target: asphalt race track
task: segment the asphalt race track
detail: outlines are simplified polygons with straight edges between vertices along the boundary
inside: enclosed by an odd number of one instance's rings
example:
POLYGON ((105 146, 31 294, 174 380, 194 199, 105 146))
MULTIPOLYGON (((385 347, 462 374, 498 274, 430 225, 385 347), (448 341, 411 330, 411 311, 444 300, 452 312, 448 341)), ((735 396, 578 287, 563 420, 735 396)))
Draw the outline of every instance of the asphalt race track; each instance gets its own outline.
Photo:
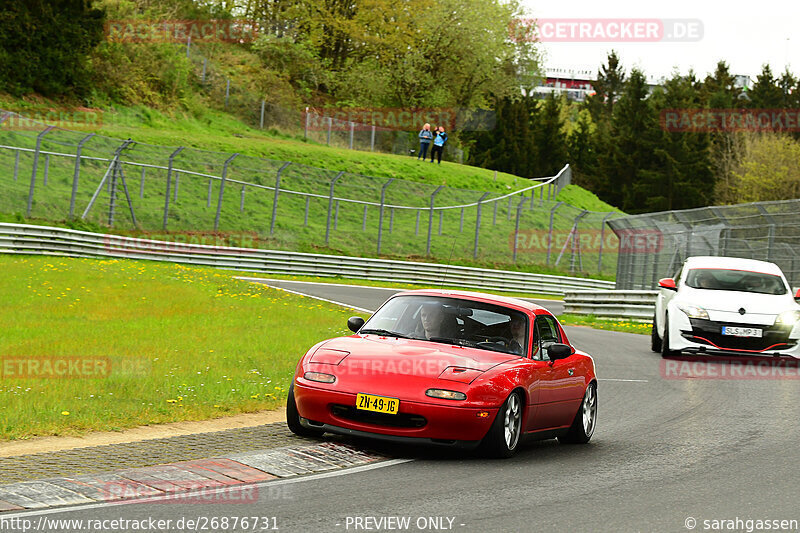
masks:
MULTIPOLYGON (((650 352, 647 336, 567 327, 571 342, 594 355, 600 380, 598 426, 590 445, 566 446, 550 441, 528 443, 512 460, 488 460, 468 453, 363 443, 404 461, 362 471, 344 471, 334 476, 314 476, 260 485, 258 504, 217 503, 204 505, 151 503, 91 506, 47 511, 47 519, 167 519, 246 516, 275 517, 279 530, 305 532, 390 530, 419 531, 748 531, 748 520, 758 521, 800 520, 800 404, 800 379, 666 379, 660 355, 650 352), (397 529, 397 522, 375 522, 388 517, 409 517, 409 527, 397 529), (739 521, 726 530, 710 520, 739 521)), ((368 309, 376 308, 389 293, 372 289, 292 283, 292 290, 368 309)), ((42 512, 20 513, 37 521, 42 512)))

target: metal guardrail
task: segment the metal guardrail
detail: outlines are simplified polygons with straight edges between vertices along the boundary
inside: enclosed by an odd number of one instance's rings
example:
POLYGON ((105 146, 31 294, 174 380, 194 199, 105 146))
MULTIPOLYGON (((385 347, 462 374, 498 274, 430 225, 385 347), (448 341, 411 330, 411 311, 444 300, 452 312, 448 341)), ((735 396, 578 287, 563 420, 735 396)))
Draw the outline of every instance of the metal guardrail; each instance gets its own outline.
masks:
POLYGON ((615 283, 602 280, 486 269, 429 263, 302 253, 285 251, 189 244, 81 231, 55 227, 0 223, 0 253, 57 255, 75 257, 144 259, 214 267, 225 269, 276 274, 350 278, 407 283, 457 286, 472 289, 489 289, 505 292, 522 292, 561 295, 568 291, 582 290, 587 291, 611 289, 615 283))
POLYGON ((653 318, 655 307, 655 301, 658 291, 646 290, 609 290, 607 291, 567 291, 564 298, 565 308, 564 312, 568 314, 591 315, 606 318, 618 318, 648 321, 653 318))

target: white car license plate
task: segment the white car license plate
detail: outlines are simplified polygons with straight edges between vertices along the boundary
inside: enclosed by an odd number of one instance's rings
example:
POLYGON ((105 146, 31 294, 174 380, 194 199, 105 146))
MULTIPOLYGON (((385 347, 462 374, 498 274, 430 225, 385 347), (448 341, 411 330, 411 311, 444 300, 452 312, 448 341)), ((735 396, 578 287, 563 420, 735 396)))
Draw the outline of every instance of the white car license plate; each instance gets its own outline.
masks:
POLYGON ((762 329, 758 328, 748 328, 738 327, 722 326, 722 335, 734 336, 743 337, 755 337, 762 338, 762 329))

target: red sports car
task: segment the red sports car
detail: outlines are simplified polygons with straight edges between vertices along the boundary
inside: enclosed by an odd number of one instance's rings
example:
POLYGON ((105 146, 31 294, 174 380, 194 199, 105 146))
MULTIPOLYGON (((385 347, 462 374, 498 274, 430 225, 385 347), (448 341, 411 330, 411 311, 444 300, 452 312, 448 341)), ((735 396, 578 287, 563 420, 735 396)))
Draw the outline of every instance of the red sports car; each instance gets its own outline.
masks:
POLYGON ((479 446, 492 456, 510 457, 518 448, 522 437, 555 438, 567 443, 588 443, 594 431, 597 411, 597 386, 593 358, 571 346, 557 319, 545 308, 517 299, 463 291, 419 290, 399 293, 385 302, 366 322, 360 317, 349 318, 348 327, 356 334, 324 341, 312 347, 299 361, 287 401, 287 424, 294 433, 304 436, 319 436, 326 432, 390 440, 397 442, 434 444, 471 448, 479 446))

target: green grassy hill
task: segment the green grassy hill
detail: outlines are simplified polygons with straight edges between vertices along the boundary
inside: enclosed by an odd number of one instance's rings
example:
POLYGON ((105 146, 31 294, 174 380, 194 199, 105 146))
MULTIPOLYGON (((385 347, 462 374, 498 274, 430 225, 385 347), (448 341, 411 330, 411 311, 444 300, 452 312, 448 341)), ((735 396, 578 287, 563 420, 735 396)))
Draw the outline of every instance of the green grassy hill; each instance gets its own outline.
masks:
MULTIPOLYGON (((431 193, 440 185, 447 186, 436 198, 436 206, 471 204, 489 191, 482 213, 478 257, 473 258, 477 210, 473 207, 434 213, 430 256, 425 256, 429 216, 428 209, 385 209, 381 235, 381 256, 386 256, 539 271, 595 275, 599 273, 598 255, 588 256, 588 250, 572 262, 572 246, 562 246, 575 217, 583 210, 599 212, 585 217, 580 228, 596 234, 604 212, 615 210, 587 191, 571 184, 555 200, 565 202, 554 211, 553 226, 559 235, 551 248, 551 267, 546 267, 546 249, 540 244, 549 227, 551 211, 556 204, 537 192, 534 203, 520 210, 520 229, 526 238, 513 263, 513 240, 519 196, 491 201, 536 183, 503 173, 447 162, 437 166, 406 156, 365 152, 325 146, 273 130, 263 131, 250 128, 229 115, 208 109, 198 114, 181 113, 169 114, 143 108, 125 108, 102 114, 103 121, 93 131, 100 135, 86 144, 83 154, 106 158, 124 138, 161 147, 136 145, 124 159, 167 167, 167 156, 178 146, 188 147, 176 160, 175 168, 189 168, 220 176, 223 161, 233 152, 241 154, 231 165, 228 178, 271 187, 281 160, 294 162, 282 175, 282 188, 319 194, 308 201, 308 216, 303 196, 282 193, 278 199, 274 232, 270 235, 274 191, 256 187, 227 184, 218 228, 234 246, 243 239, 255 246, 313 252, 369 256, 377 255, 379 208, 368 205, 365 218, 364 205, 341 202, 332 212, 331 228, 327 226, 329 184, 336 171, 349 172, 336 184, 336 196, 373 202, 379 201, 381 187, 389 177, 396 180, 387 190, 386 203, 427 208, 431 193), (563 247, 565 255, 557 268, 551 268, 563 247)), ((124 168, 139 227, 153 237, 172 240, 203 237, 178 236, 171 232, 211 232, 219 195, 219 182, 181 174, 177 199, 171 198, 167 232, 162 231, 166 184, 166 170, 147 168, 143 186, 138 167, 124 168)), ((75 159, 53 155, 48 161, 48 185, 43 186, 44 160, 39 162, 32 217, 44 221, 66 221, 75 159)), ((0 185, 5 192, 0 209, 7 216, 25 212, 32 166, 31 153, 21 154, 17 181, 13 181, 14 153, 0 148, 0 185)), ((84 163, 75 207, 78 215, 83 212, 106 169, 107 162, 84 163)), ((74 153, 74 143, 84 135, 53 132, 47 135, 42 149, 57 153, 74 153)), ((14 131, 0 128, 0 144, 33 148, 37 131, 14 131)), ((98 230, 107 231, 109 195, 105 189, 87 218, 98 230)), ((114 230, 136 234, 121 190, 117 198, 114 230)), ((614 271, 615 256, 607 250, 601 265, 605 275, 614 271)))

